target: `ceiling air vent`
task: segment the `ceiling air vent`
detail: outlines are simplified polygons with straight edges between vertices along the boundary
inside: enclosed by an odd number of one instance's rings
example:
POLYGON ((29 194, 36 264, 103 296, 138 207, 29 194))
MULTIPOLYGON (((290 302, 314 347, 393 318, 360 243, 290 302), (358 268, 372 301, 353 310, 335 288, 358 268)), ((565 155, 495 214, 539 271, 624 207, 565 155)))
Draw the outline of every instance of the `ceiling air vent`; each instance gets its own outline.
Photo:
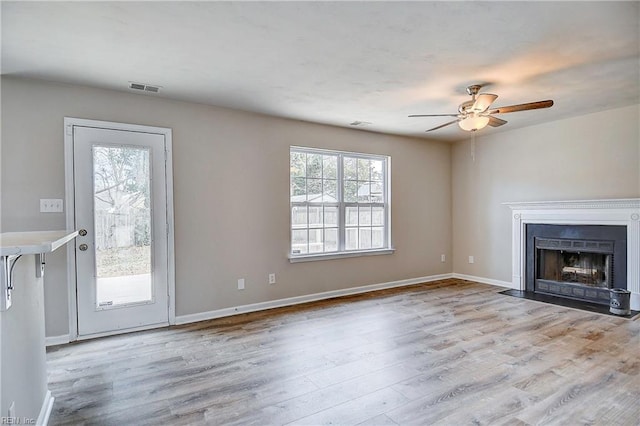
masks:
POLYGON ((160 89, 160 86, 155 86, 146 84, 130 82, 129 84, 129 88, 136 90, 145 91, 147 92, 158 93, 160 89))

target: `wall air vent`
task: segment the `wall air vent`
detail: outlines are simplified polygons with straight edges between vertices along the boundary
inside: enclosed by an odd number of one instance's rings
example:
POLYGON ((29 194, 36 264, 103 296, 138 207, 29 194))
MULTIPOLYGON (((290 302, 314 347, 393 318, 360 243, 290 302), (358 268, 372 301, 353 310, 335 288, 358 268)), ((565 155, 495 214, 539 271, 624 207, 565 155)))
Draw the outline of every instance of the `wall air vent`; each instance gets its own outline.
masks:
POLYGON ((158 93, 160 89, 160 86, 154 86, 152 85, 139 83, 129 82, 129 88, 131 89, 149 92, 156 93, 158 93))

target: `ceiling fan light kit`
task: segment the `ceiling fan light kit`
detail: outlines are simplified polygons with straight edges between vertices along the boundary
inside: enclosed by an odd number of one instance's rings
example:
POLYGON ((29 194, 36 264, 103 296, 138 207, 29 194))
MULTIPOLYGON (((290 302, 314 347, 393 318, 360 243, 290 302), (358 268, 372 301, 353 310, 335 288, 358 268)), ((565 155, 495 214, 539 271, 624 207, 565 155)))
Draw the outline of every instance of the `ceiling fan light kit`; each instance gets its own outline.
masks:
POLYGON ((428 132, 435 130, 457 123, 462 130, 469 131, 475 131, 483 129, 488 125, 494 127, 500 127, 508 122, 492 115, 493 114, 501 114, 527 110, 546 108, 553 106, 553 100, 538 101, 534 102, 489 109, 498 96, 494 94, 484 93, 479 93, 482 85, 470 85, 466 90, 468 94, 473 97, 470 101, 466 101, 459 105, 457 114, 427 114, 409 115, 409 117, 434 117, 443 116, 456 117, 456 119, 451 121, 426 130, 428 132))
POLYGON ((468 115, 464 118, 457 122, 460 128, 466 131, 476 131, 481 129, 487 126, 490 120, 488 116, 483 116, 475 114, 471 115, 468 115))

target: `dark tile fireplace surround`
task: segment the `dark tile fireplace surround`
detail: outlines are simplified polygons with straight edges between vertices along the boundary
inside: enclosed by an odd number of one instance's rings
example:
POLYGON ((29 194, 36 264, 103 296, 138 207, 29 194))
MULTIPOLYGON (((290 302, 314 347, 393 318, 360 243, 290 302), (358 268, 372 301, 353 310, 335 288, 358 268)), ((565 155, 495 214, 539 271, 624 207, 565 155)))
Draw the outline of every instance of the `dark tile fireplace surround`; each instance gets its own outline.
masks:
POLYGON ((627 289, 627 226, 609 225, 567 225, 527 224, 525 254, 526 258, 525 273, 525 292, 542 296, 559 297, 575 301, 599 304, 609 306, 609 293, 611 288, 627 289))

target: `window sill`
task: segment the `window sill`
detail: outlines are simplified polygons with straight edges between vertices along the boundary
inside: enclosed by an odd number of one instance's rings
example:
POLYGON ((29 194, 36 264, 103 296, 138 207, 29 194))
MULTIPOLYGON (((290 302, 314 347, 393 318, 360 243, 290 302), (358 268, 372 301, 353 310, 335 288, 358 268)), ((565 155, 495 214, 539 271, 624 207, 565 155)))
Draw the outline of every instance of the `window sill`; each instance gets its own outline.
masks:
POLYGON ((298 255, 294 256, 289 254, 289 259, 290 263, 308 262, 312 261, 329 260, 356 257, 380 255, 386 255, 395 253, 395 248, 388 248, 386 249, 367 250, 359 251, 352 251, 337 253, 324 253, 320 254, 298 255))

